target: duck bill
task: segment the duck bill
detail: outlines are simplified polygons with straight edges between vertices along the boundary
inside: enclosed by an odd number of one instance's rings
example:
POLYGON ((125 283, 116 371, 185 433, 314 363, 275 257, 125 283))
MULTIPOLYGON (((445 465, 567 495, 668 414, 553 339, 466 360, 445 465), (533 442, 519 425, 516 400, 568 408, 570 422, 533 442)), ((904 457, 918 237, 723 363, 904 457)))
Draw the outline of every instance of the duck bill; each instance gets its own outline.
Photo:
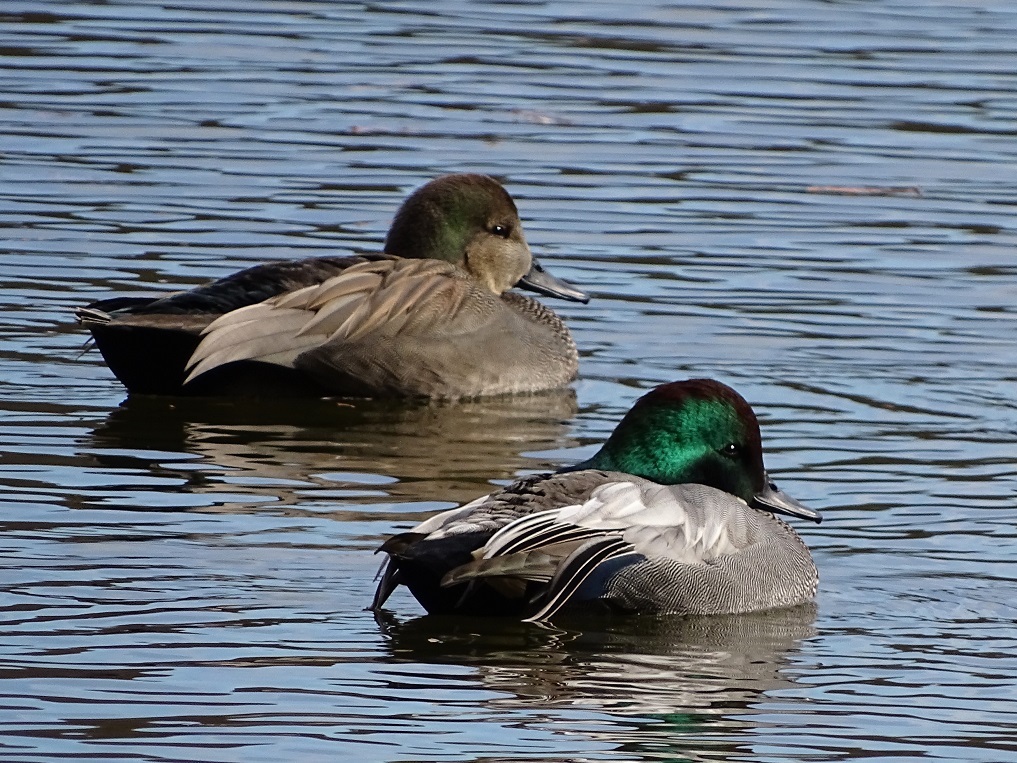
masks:
POLYGON ((777 487, 766 475, 763 489, 755 494, 753 502, 758 508, 768 511, 805 519, 819 523, 823 520, 820 513, 804 505, 777 488, 777 487))
POLYGON ((540 264, 537 259, 533 258, 530 270, 518 282, 515 286, 547 296, 584 303, 588 303, 590 298, 587 294, 568 283, 551 275, 540 264))

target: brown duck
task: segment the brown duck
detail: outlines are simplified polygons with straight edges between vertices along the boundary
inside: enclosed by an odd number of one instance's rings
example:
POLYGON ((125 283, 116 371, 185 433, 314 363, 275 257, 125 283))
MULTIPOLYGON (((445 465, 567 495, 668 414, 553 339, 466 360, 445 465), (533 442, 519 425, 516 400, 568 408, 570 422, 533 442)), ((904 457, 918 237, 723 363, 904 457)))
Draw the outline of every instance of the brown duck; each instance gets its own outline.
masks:
POLYGON ((533 299, 508 290, 516 286, 574 301, 588 302, 588 296, 544 271, 530 253, 515 204, 505 189, 489 176, 456 173, 439 178, 418 189, 402 205, 387 236, 383 254, 272 262, 258 265, 200 287, 161 298, 111 298, 76 310, 77 319, 90 330, 109 368, 131 393, 182 395, 300 395, 455 399, 506 393, 525 393, 565 386, 577 376, 578 356, 574 341, 559 316, 533 299))

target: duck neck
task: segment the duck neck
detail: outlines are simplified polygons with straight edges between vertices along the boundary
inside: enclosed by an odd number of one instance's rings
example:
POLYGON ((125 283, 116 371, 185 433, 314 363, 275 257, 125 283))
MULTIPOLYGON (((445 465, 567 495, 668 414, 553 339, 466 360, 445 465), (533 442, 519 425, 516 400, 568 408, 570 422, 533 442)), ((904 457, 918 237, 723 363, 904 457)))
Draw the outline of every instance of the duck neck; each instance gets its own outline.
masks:
POLYGON ((695 481, 699 471, 697 467, 704 454, 703 448, 682 447, 665 434, 669 431, 673 431, 681 425, 677 412, 656 416, 652 422, 636 419, 624 422, 624 426, 619 426, 596 454, 575 468, 588 468, 620 472, 642 477, 663 484, 674 484, 695 481))
POLYGON ((450 212, 446 212, 443 217, 435 213, 415 221, 409 221, 403 213, 396 220, 386 239, 384 252, 411 259, 431 259, 444 260, 458 265, 461 261, 468 239, 463 221, 450 212))

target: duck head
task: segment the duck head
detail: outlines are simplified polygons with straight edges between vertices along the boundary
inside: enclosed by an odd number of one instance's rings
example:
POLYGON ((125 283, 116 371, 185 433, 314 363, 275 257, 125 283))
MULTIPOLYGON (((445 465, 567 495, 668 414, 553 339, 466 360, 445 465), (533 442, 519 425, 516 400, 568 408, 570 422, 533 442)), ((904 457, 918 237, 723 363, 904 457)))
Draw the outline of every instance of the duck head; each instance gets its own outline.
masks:
POLYGON ((547 273, 533 257, 525 238, 521 221, 512 197, 498 182, 488 176, 476 174, 452 174, 437 178, 418 189, 406 199, 396 215, 385 242, 385 253, 407 258, 446 260, 468 271, 477 282, 498 296, 514 286, 573 301, 587 302, 589 298, 585 293, 547 273))
POLYGON ((659 385, 639 399, 618 425, 598 453, 573 469, 592 468, 624 472, 662 484, 698 483, 723 490, 764 511, 777 512, 820 522, 821 515, 780 491, 769 478, 764 467, 760 432, 757 418, 748 403, 734 390, 714 380, 696 379, 659 385))

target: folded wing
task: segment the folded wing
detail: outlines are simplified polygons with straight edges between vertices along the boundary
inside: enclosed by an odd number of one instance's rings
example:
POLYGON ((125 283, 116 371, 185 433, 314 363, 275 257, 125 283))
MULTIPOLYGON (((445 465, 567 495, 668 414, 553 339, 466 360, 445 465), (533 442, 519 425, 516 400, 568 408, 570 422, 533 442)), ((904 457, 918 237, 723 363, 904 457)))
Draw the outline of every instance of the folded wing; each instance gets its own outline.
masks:
POLYGON ((240 361, 255 361, 295 368, 301 355, 331 344, 354 343, 373 333, 383 333, 390 338, 425 327, 430 331, 435 331, 435 323, 452 323, 474 286, 447 263, 431 260, 384 260, 359 263, 320 283, 276 296, 257 304, 231 311, 217 319, 206 328, 203 339, 190 359, 188 381, 225 364, 240 361))
POLYGON ((444 587, 485 579, 510 578, 544 584, 527 620, 545 620, 570 603, 601 598, 611 577, 624 567, 651 559, 701 567, 722 556, 734 554, 751 543, 744 522, 738 521, 748 507, 728 494, 700 485, 663 486, 637 479, 602 484, 583 502, 520 517, 501 528, 473 555, 475 559, 448 572, 441 581, 444 587))

